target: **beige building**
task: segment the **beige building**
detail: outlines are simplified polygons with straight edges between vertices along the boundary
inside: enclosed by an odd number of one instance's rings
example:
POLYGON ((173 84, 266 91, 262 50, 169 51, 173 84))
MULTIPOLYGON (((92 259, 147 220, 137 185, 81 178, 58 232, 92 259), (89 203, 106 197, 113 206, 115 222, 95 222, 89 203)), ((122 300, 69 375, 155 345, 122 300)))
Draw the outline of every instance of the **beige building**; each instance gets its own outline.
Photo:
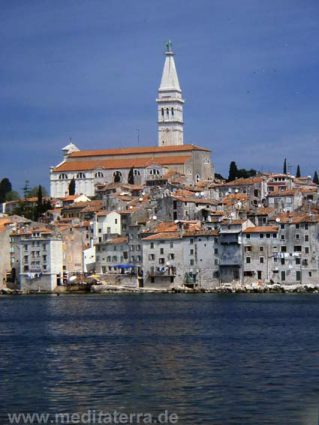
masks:
POLYGON ((187 183, 194 184, 200 180, 208 180, 213 178, 214 174, 211 159, 211 150, 195 145, 183 143, 183 106, 184 102, 176 70, 171 44, 168 42, 162 77, 157 98, 158 120, 158 146, 130 147, 121 149, 81 150, 71 143, 62 149, 64 157, 61 163, 50 169, 50 182, 51 196, 55 198, 68 195, 70 182, 75 179, 75 193, 82 193, 88 196, 95 196, 95 185, 113 182, 120 182, 127 183, 133 179, 135 184, 144 184, 149 180, 165 178, 166 173, 173 170, 185 175, 187 183))

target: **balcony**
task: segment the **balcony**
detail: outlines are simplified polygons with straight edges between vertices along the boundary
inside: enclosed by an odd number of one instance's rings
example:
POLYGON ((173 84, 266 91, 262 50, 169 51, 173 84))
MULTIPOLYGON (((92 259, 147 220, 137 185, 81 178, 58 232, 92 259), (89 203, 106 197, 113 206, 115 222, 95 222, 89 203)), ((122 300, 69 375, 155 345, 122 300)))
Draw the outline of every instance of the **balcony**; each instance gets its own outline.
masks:
POLYGON ((229 255, 222 255, 220 258, 219 266, 241 266, 242 262, 242 257, 239 255, 233 255, 235 256, 229 255))
POLYGON ((160 267, 152 268, 149 272, 149 276, 152 277, 160 276, 165 277, 172 277, 176 276, 176 268, 174 267, 168 267, 162 266, 164 267, 160 267))

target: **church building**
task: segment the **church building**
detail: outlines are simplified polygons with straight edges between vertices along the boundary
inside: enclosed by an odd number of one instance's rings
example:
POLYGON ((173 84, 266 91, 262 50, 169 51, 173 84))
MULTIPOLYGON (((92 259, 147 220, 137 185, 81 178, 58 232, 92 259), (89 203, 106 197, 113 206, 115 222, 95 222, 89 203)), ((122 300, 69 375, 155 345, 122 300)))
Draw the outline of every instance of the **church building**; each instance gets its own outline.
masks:
POLYGON ((144 184, 147 180, 164 177, 168 171, 173 170, 185 175, 185 181, 190 184, 194 184, 200 180, 212 179, 214 174, 211 159, 211 153, 209 149, 191 144, 183 144, 183 108, 184 102, 176 69, 171 43, 166 44, 165 61, 157 99, 158 119, 158 146, 132 147, 113 149, 91 150, 80 150, 72 143, 63 148, 64 157, 62 162, 50 170, 50 189, 52 197, 62 197, 68 195, 70 181, 75 180, 76 193, 94 197, 96 184, 112 182, 128 182, 129 174, 133 173, 135 184, 144 184))

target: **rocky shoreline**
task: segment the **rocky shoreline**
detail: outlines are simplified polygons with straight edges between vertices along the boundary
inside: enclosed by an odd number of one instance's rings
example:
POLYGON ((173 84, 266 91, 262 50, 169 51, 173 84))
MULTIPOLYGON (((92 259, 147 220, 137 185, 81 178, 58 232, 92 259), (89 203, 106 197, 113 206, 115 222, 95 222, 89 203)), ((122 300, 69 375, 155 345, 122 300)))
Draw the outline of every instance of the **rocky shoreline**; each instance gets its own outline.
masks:
POLYGON ((319 285, 300 285, 258 284, 248 284, 244 285, 238 284, 226 284, 211 288, 190 288, 183 286, 175 287, 171 287, 167 289, 159 288, 149 288, 145 287, 141 288, 129 287, 125 286, 104 284, 105 285, 88 285, 62 286, 51 292, 47 291, 23 291, 15 289, 4 288, 0 289, 0 295, 6 296, 11 295, 42 295, 47 294, 59 296, 59 295, 80 294, 115 294, 127 293, 134 294, 157 293, 168 293, 175 294, 179 293, 190 294, 200 294, 204 293, 223 294, 251 294, 280 293, 293 294, 298 293, 302 294, 309 293, 319 293, 319 285))

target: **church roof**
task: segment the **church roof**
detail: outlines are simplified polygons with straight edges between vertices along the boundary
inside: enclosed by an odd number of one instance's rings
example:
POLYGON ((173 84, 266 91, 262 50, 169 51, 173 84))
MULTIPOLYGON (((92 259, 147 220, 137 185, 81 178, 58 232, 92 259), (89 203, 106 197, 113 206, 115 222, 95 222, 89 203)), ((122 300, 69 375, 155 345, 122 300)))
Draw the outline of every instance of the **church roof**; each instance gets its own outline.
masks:
POLYGON ((69 156, 69 158, 74 158, 96 156, 113 156, 135 154, 145 154, 173 152, 182 152, 199 151, 203 151, 210 152, 210 150, 206 148, 191 144, 184 144, 186 145, 158 146, 130 147, 114 149, 90 150, 81 150, 76 152, 72 152, 69 156))
POLYGON ((163 166, 168 165, 174 165, 183 164, 192 158, 190 157, 192 156, 187 155, 183 156, 159 156, 154 158, 149 156, 149 157, 121 159, 92 159, 85 161, 77 161, 65 162, 54 168, 54 172, 76 171, 80 171, 100 169, 121 169, 140 168, 144 168, 150 165, 154 164, 158 164, 163 166))

